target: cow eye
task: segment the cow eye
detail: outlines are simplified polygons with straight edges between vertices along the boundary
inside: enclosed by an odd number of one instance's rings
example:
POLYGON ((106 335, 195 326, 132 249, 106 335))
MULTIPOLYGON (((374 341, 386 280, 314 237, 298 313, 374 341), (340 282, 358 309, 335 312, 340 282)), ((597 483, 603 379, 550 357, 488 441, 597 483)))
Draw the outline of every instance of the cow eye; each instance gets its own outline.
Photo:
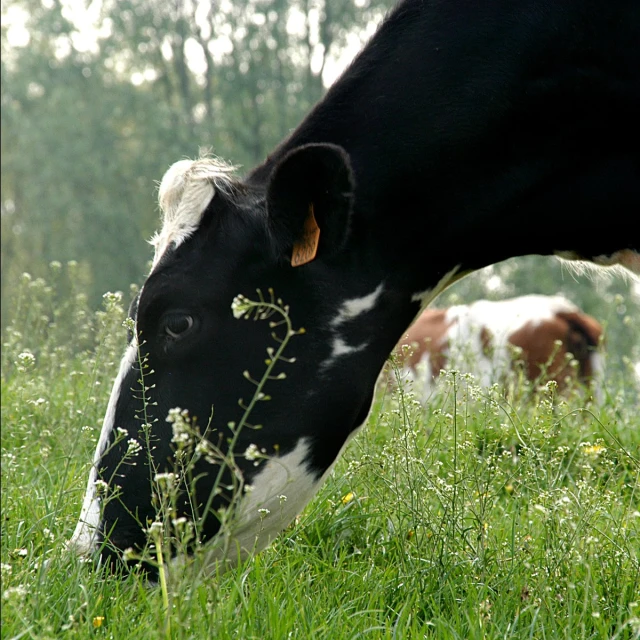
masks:
POLYGON ((194 324, 194 320, 192 316, 185 314, 177 313, 173 313, 166 316, 163 321, 163 330, 170 338, 177 338, 181 337, 192 328, 194 324))

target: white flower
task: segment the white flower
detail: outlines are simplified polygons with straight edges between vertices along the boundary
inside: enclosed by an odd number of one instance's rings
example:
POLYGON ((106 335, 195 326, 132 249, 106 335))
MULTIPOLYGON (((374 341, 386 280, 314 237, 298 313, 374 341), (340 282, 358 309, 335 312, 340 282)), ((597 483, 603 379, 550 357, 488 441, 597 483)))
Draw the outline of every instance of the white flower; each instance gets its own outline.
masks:
POLYGON ((182 516, 172 520, 172 524, 176 529, 184 527, 187 523, 188 522, 186 517, 182 516))
POLYGON ((19 585, 21 586, 11 587, 3 591, 2 595, 3 599, 7 600, 15 598, 17 599, 21 599, 25 597, 27 593, 25 586, 19 585))
POLYGON ((136 553, 132 547, 128 547, 130 548, 125 549, 123 553, 123 560, 126 562, 135 561, 138 557, 136 553))
POLYGON ((172 442, 180 444, 190 444, 192 432, 188 410, 176 407, 169 410, 166 421, 172 424, 172 429, 173 433, 172 442))
POLYGON ((176 474, 171 472, 165 472, 163 473, 158 473, 154 476, 154 480, 158 485, 165 486, 168 488, 174 487, 176 480, 176 474))
POLYGON ((26 350, 18 355, 17 362, 18 366, 25 369, 34 365, 36 361, 34 354, 27 350, 26 350))
POLYGON ((200 456, 204 456, 211 455, 214 453, 211 446, 209 442, 204 439, 196 444, 195 449, 196 454, 200 456))
POLYGON ((163 528, 163 523, 159 521, 154 521, 149 527, 146 532, 151 535, 157 535, 162 534, 164 527, 163 528))
POLYGON ((142 449, 142 447, 138 441, 132 438, 128 439, 128 445, 127 449, 126 456, 134 456, 138 454, 142 449))
POLYGON ((239 319, 243 317, 251 307, 251 301, 247 298, 241 294, 238 294, 233 300, 231 306, 232 311, 234 318, 239 319))
POLYGON ((103 295, 103 299, 107 302, 114 304, 112 303, 119 303, 122 299, 122 293, 118 291, 114 292, 105 292, 103 295))
POLYGON ((260 456, 260 452, 258 448, 255 444, 250 444, 245 451, 243 455, 245 459, 250 461, 255 460, 260 456))
POLYGON ((98 497, 102 497, 107 495, 109 489, 108 484, 104 481, 99 479, 94 482, 95 491, 98 497))

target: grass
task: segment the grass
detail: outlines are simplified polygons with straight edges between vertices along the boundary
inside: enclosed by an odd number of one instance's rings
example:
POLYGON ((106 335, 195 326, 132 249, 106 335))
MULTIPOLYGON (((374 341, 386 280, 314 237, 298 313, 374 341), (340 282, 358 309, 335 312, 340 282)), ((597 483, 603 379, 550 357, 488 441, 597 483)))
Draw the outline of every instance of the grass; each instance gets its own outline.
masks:
POLYGON ((109 576, 67 553, 65 545, 74 528, 106 402, 123 345, 123 302, 115 295, 106 296, 103 311, 91 313, 81 292, 72 290, 62 301, 56 299, 57 281, 74 279, 67 269, 55 267, 50 284, 25 277, 13 311, 14 320, 2 338, 2 638, 300 638, 521 638, 640 639, 640 416, 631 375, 609 380, 607 402, 601 407, 587 404, 577 395, 567 400, 555 397, 552 385, 526 404, 508 400, 498 389, 482 390, 458 374, 448 374, 425 410, 406 388, 377 399, 366 429, 354 440, 315 500, 269 549, 219 577, 173 582, 168 612, 160 588, 148 588, 136 574, 109 576))

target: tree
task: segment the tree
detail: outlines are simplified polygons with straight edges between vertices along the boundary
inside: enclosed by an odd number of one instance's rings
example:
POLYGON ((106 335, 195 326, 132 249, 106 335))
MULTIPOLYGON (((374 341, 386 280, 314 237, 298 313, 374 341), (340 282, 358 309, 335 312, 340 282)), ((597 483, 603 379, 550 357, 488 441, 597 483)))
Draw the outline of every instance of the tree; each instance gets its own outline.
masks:
POLYGON ((124 289, 143 278, 150 254, 143 246, 158 224, 154 187, 170 164, 183 157, 195 157, 203 147, 246 168, 261 161, 273 146, 293 128, 324 91, 323 75, 329 61, 346 48, 350 32, 381 17, 385 2, 347 3, 337 0, 249 0, 243 3, 145 0, 103 1, 95 43, 87 45, 74 21, 74 15, 64 4, 14 0, 9 6, 21 6, 28 12, 29 47, 9 48, 6 28, 2 34, 2 296, 5 301, 19 272, 43 273, 49 261, 74 259, 82 262, 91 274, 92 301, 96 304, 104 290, 124 289))

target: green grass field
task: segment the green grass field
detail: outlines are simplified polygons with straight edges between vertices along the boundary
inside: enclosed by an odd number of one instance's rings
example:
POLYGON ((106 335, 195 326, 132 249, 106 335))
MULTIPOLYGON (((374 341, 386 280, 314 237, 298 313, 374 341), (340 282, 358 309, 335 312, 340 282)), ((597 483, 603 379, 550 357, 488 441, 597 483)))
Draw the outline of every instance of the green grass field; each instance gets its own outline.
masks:
POLYGON ((640 411, 634 378, 621 372, 607 383, 607 402, 599 408, 576 396, 568 400, 557 398, 550 386, 529 402, 510 401, 499 389, 481 390, 454 373, 447 377, 425 410, 405 388, 377 400, 366 428, 356 437, 317 497, 271 548, 219 577, 174 579, 168 609, 160 587, 149 588, 137 574, 110 576, 70 555, 64 547, 76 524, 90 463, 123 343, 123 302, 116 296, 106 295, 103 311, 91 313, 69 274, 54 271, 51 284, 25 277, 12 309, 13 321, 2 338, 2 638, 217 638, 266 639, 445 638, 640 639, 640 411), (64 285, 64 303, 55 294, 64 285))

